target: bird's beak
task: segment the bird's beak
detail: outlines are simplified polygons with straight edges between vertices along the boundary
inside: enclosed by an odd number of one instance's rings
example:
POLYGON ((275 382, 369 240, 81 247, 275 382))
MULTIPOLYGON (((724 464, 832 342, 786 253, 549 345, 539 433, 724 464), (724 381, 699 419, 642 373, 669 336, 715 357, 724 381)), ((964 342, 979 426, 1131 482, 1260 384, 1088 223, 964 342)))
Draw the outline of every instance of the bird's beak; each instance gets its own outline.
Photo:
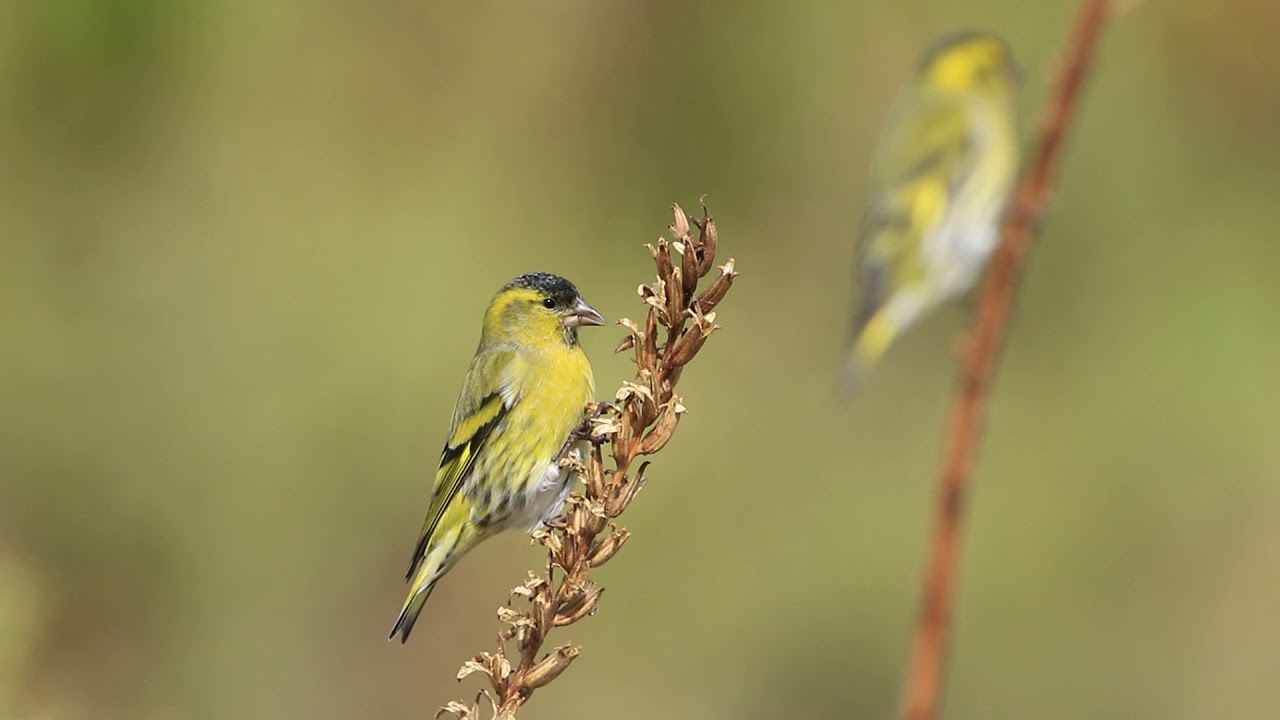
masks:
POLYGON ((605 320, 602 315, 585 303, 581 298, 577 298, 572 305, 563 315, 563 322, 566 327, 574 328, 582 326, 605 326, 605 320))

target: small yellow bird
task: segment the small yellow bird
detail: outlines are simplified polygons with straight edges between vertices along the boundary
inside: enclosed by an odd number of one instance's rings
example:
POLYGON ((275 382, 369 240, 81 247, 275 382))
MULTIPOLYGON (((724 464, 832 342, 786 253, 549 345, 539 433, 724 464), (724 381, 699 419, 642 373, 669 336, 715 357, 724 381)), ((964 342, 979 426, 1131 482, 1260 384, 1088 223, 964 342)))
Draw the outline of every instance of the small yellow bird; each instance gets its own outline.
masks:
POLYGON ((872 164, 869 205, 865 211, 860 250, 863 303, 854 320, 852 338, 845 365, 845 388, 855 389, 897 337, 930 310, 967 292, 978 280, 998 240, 998 224, 1015 179, 1018 160, 1014 101, 1019 75, 1007 43, 992 34, 966 31, 943 38, 927 52, 913 81, 897 99, 872 164))
POLYGON ((578 341, 578 327, 604 325, 604 318, 584 301, 574 285, 560 276, 533 272, 516 278, 496 293, 486 310, 479 345, 464 380, 435 481, 430 505, 406 578, 412 586, 389 637, 406 641, 435 583, 479 542, 511 527, 534 529, 559 514, 570 490, 572 473, 558 466, 559 453, 583 420, 584 407, 593 399, 594 387, 590 364, 578 341))

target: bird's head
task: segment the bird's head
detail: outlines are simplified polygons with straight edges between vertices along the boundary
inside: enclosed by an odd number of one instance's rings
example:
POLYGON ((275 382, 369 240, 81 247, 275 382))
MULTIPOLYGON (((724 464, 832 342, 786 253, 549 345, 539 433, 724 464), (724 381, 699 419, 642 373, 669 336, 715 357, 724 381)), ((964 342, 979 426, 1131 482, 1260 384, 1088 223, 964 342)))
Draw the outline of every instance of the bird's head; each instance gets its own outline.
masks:
POLYGON ((1019 72, 1006 41, 986 32, 968 31, 947 36, 935 43, 926 53, 918 72, 919 81, 928 89, 944 92, 976 92, 1003 95, 1012 94, 1019 84, 1019 72))
POLYGON ((485 318, 483 336, 486 342, 514 343, 523 347, 541 348, 555 343, 576 344, 578 327, 605 325, 605 319, 584 301, 576 287, 563 277, 547 273, 529 273, 515 278, 498 292, 489 305, 485 318))

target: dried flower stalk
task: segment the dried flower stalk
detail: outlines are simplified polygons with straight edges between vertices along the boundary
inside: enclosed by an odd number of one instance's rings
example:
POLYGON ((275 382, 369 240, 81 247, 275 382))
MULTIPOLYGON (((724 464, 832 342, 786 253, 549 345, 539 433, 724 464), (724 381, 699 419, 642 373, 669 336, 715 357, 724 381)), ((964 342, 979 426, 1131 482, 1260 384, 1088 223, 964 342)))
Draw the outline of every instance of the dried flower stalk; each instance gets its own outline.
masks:
POLYGON ((1005 337, 1025 259, 1051 196, 1056 174, 1084 80, 1093 59, 1098 39, 1111 9, 1111 0, 1083 0, 1067 52, 1057 77, 1055 91, 1044 109, 1037 154, 1015 191, 1012 206, 1003 225, 1001 239, 977 309, 953 406, 945 453, 938 479, 937 505, 929 563, 923 582, 921 611, 916 630, 900 716, 905 720, 933 720, 939 716, 963 526, 963 511, 975 464, 985 405, 1005 337))
POLYGON ((715 309, 731 288, 736 275, 733 258, 717 268, 714 263, 718 240, 716 224, 703 205, 701 218, 689 218, 677 204, 668 231, 672 239, 661 238, 647 246, 657 268, 657 282, 639 286, 637 291, 647 309, 643 324, 625 318, 617 322, 630 332, 615 352, 632 351, 637 367, 635 379, 623 382, 613 402, 590 406, 580 435, 591 442, 586 459, 566 451, 561 463, 574 469, 584 482, 584 492, 570 494, 563 517, 534 533, 533 540, 548 550, 546 577, 533 573, 511 595, 526 598, 528 610, 500 607, 497 618, 504 624, 495 652, 482 652, 462 665, 458 680, 477 672, 487 678, 490 686, 470 705, 454 700, 436 714, 451 714, 462 720, 480 718, 480 699, 485 698, 494 718, 510 720, 537 689, 557 679, 579 655, 581 647, 566 643, 543 655, 543 647, 552 628, 571 625, 594 613, 604 589, 589 577, 590 570, 609 562, 626 543, 631 533, 614 524, 646 482, 647 461, 632 470, 639 457, 659 452, 672 437, 685 411, 682 397, 674 392, 682 371, 717 329, 715 309), (613 466, 606 470, 605 446, 613 466), (700 282, 710 277, 706 287, 699 291, 700 282))

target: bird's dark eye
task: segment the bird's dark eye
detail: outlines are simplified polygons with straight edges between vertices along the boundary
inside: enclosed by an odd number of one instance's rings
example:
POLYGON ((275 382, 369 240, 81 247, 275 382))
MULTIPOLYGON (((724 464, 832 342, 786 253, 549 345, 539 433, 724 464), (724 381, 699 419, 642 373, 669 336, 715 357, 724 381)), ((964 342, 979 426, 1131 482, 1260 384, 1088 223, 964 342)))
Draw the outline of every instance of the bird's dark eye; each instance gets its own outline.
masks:
POLYGON ((552 298, 546 298, 542 300, 542 304, 545 308, 552 309, 556 306, 556 301, 552 298))

